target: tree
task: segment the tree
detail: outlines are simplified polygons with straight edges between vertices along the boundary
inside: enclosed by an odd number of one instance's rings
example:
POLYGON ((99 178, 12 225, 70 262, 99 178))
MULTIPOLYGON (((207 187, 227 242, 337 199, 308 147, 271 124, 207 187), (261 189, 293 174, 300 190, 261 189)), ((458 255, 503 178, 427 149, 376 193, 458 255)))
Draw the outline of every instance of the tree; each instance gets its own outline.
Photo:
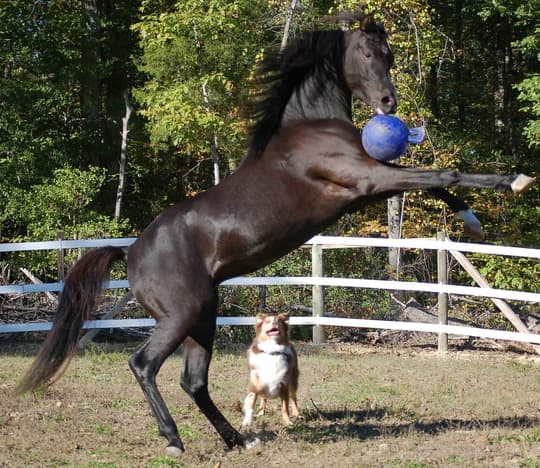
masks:
MULTIPOLYGON (((439 104, 445 125, 437 128, 448 147, 455 146, 458 158, 456 167, 462 170, 517 172, 535 173, 538 169, 538 158, 532 154, 527 141, 523 136, 523 127, 528 128, 534 118, 528 105, 521 112, 516 87, 526 79, 538 72, 538 56, 534 46, 534 32, 537 28, 539 1, 527 2, 522 0, 469 2, 456 2, 431 2, 435 9, 434 21, 451 43, 461 45, 454 49, 454 62, 459 62, 462 70, 459 80, 450 71, 455 64, 450 61, 443 62, 438 76, 439 104), (461 18, 461 33, 457 36, 455 25, 458 14, 461 18), (462 109, 458 112, 455 102, 461 95, 462 109)), ((491 238, 504 238, 508 241, 530 243, 533 238, 539 239, 534 231, 524 227, 538 221, 538 188, 533 188, 517 205, 511 195, 471 191, 467 196, 473 207, 481 208, 482 219, 491 238), (521 220, 512 222, 512 218, 521 220)))
MULTIPOLYGON (((129 57, 133 50, 133 33, 129 30, 130 18, 137 10, 136 2, 111 2, 104 0, 27 1, 1 2, 0 7, 0 67, 2 71, 0 90, 0 163, 2 174, 0 181, 0 206, 6 206, 13 192, 18 190, 31 191, 32 187, 51 177, 56 168, 85 168, 92 165, 105 167, 112 173, 117 171, 116 163, 120 141, 120 121, 123 110, 123 92, 135 76, 134 66, 129 57)), ((114 184, 112 178, 108 178, 94 201, 98 209, 112 213, 114 204, 114 184)), ((18 224, 3 211, 0 218, 3 235, 19 235, 28 231, 26 226, 18 224)))
POLYGON ((122 139, 119 166, 119 174, 116 199, 115 210, 114 216, 116 220, 120 219, 121 210, 125 187, 125 181, 127 158, 127 143, 129 130, 128 128, 129 122, 133 109, 127 88, 124 92, 124 99, 126 107, 126 111, 125 115, 122 119, 122 139))
MULTIPOLYGON (((50 5, 41 2, 34 4, 23 1, 3 2, 0 6, 0 67, 2 71, 0 90, 0 166, 2 173, 0 180, 0 206, 5 207, 14 190, 24 190, 48 176, 58 167, 70 160, 75 164, 79 164, 81 154, 76 141, 77 117, 70 110, 77 107, 78 97, 72 93, 67 84, 75 78, 76 60, 69 46, 78 39, 78 16, 71 11, 62 11, 61 1, 50 5)), ((3 211, 0 221, 3 225, 3 235, 17 234, 24 231, 24 226, 17 226, 3 211)))
POLYGON ((247 83, 258 52, 262 49, 265 36, 264 20, 267 2, 261 1, 238 0, 234 1, 214 0, 207 2, 189 0, 175 4, 159 3, 149 1, 143 2, 141 20, 132 27, 139 35, 142 54, 138 68, 149 77, 144 85, 135 90, 134 96, 142 107, 141 114, 146 118, 152 146, 156 151, 163 150, 191 160, 193 164, 199 165, 218 151, 227 162, 220 162, 225 169, 235 166, 245 148, 245 123, 239 116, 248 94, 247 83))
POLYGON ((518 99, 523 106, 519 109, 530 118, 524 127, 523 134, 528 144, 532 148, 540 148, 540 32, 540 26, 538 26, 538 20, 540 17, 540 0, 534 0, 524 5, 520 5, 515 11, 517 23, 524 26, 529 33, 528 33, 513 43, 514 49, 524 58, 524 77, 522 81, 515 86, 519 92, 518 99))

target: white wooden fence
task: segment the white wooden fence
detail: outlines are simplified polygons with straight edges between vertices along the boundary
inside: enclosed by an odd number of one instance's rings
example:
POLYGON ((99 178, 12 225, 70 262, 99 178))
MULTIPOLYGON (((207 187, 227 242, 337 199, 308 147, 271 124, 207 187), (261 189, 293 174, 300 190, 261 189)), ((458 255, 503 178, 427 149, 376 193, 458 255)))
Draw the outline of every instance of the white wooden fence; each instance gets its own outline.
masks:
MULTIPOLYGON (((535 292, 505 290, 486 287, 481 288, 451 284, 343 278, 316 276, 308 277, 238 277, 225 281, 221 285, 248 286, 277 285, 294 285, 330 286, 427 292, 492 298, 496 300, 506 299, 536 303, 540 303, 540 294, 535 292)), ((451 252, 475 252, 489 254, 540 259, 540 249, 531 249, 483 244, 461 243, 448 240, 418 239, 349 238, 325 236, 316 236, 305 244, 325 248, 386 247, 424 249, 451 252)), ((530 333, 501 331, 449 325, 442 323, 434 324, 325 317, 321 315, 315 315, 311 317, 291 317, 291 325, 336 326, 415 331, 480 337, 525 342, 540 345, 540 335, 530 333)), ((109 245, 126 247, 134 242, 135 238, 122 238, 120 239, 80 240, 76 241, 66 240, 20 243, 0 243, 0 253, 37 250, 57 250, 91 248, 109 245)), ((116 319, 112 320, 93 320, 85 322, 84 329, 101 328, 150 327, 156 323, 153 319, 116 319)), ((0 294, 19 294, 62 291, 62 282, 41 284, 0 285, 0 294)), ((28 322, 13 324, 0 323, 0 333, 45 331, 51 328, 51 322, 28 322)), ((253 325, 255 317, 218 317, 216 325, 253 325)), ((105 287, 110 289, 130 287, 127 280, 114 280, 108 282, 105 287)))

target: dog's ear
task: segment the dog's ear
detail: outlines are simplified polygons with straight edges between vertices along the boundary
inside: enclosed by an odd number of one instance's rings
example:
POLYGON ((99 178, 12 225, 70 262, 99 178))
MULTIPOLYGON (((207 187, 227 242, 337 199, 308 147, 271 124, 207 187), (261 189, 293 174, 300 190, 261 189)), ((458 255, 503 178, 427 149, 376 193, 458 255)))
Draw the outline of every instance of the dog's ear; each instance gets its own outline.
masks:
POLYGON ((257 313, 255 325, 256 328, 260 326, 264 321, 266 317, 266 314, 262 313, 259 313, 258 315, 257 313))
POLYGON ((283 322, 288 325, 289 321, 289 313, 280 313, 278 316, 278 320, 282 321, 283 322))

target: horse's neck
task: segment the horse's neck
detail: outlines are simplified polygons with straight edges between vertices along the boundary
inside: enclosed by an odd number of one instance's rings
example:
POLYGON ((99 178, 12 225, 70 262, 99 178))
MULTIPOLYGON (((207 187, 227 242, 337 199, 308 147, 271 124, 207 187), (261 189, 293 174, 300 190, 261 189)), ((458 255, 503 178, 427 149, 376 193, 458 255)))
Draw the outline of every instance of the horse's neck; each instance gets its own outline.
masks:
POLYGON ((326 84, 324 91, 317 89, 313 80, 307 80, 291 97, 283 113, 282 120, 282 125, 294 120, 303 119, 311 120, 316 119, 335 118, 351 122, 351 97, 346 95, 336 84, 326 84))

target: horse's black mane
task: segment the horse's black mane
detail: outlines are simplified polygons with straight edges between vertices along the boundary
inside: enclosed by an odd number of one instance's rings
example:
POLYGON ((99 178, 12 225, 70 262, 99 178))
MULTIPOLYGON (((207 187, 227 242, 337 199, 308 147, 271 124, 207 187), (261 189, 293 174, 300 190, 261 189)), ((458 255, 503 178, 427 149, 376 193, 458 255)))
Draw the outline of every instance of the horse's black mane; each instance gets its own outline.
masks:
POLYGON ((329 80, 346 89, 343 76, 344 38, 344 32, 340 30, 310 32, 292 42, 283 51, 265 58, 259 67, 257 84, 264 86, 264 91, 260 93, 256 102, 250 109, 250 115, 255 121, 251 129, 250 155, 258 155, 263 151, 271 138, 279 128, 284 111, 293 93, 303 85, 309 76, 318 90, 322 92, 329 80))

